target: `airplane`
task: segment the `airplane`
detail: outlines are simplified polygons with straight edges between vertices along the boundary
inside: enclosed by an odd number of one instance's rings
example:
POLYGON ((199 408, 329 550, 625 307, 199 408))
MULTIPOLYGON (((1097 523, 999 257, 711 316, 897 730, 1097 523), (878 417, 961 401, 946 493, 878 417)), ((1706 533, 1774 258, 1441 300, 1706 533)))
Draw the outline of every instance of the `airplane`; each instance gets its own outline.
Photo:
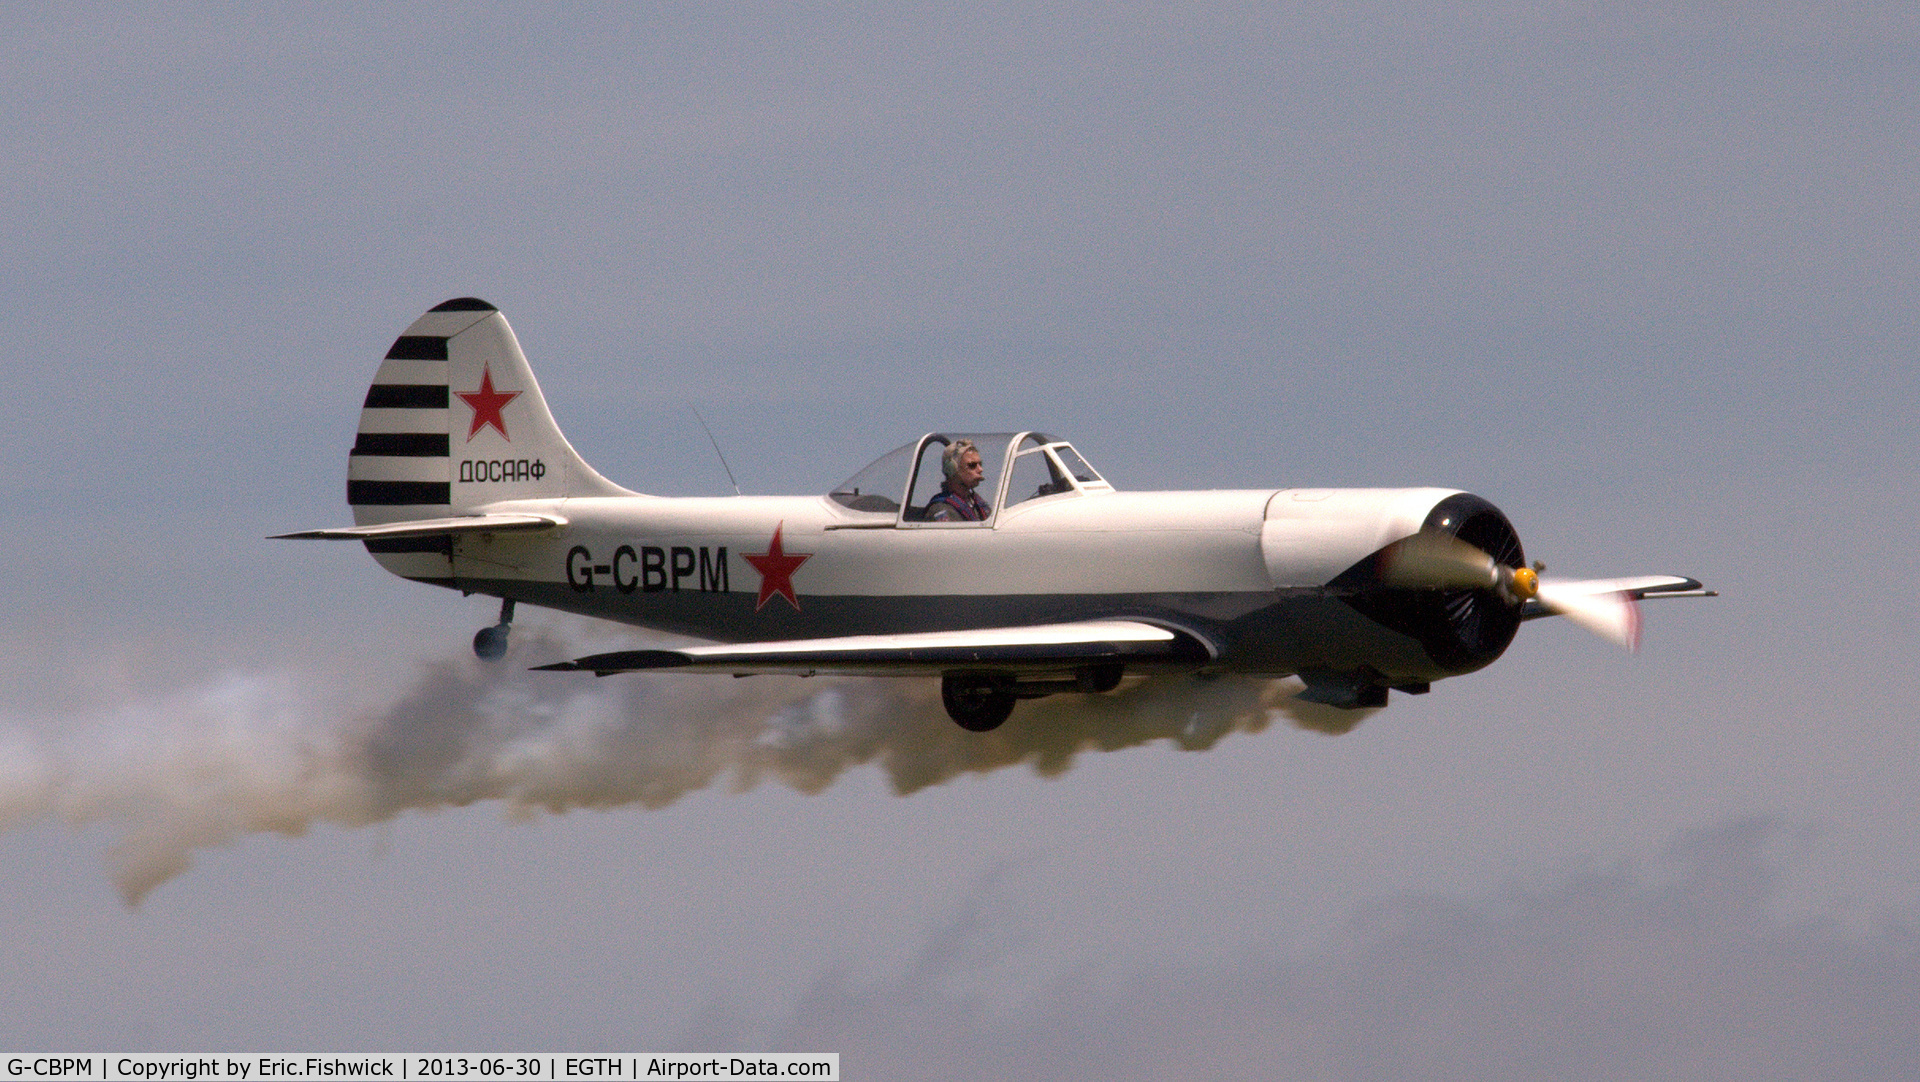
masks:
POLYGON ((504 656, 516 604, 530 604, 703 639, 709 644, 610 652, 537 666, 566 673, 678 672, 939 677, 945 709, 962 728, 985 733, 1005 722, 1020 699, 1112 691, 1126 675, 1233 674, 1299 678, 1304 700, 1353 709, 1385 706, 1390 691, 1424 695, 1434 681, 1475 671, 1500 658, 1523 622, 1558 613, 1629 649, 1638 645, 1640 599, 1714 596, 1693 578, 1672 574, 1575 581, 1542 577, 1505 515, 1484 498, 1449 488, 1277 488, 1139 493, 1115 488, 1067 441, 1042 432, 931 432, 884 455, 824 495, 667 498, 636 493, 603 478, 564 439, 505 316, 486 301, 464 296, 438 304, 405 329, 387 352, 365 398, 346 483, 355 526, 299 531, 279 538, 359 541, 383 568, 405 579, 502 599, 498 621, 475 634, 474 652, 489 661, 504 656), (971 515, 954 515, 947 463, 968 469, 978 456, 971 515))

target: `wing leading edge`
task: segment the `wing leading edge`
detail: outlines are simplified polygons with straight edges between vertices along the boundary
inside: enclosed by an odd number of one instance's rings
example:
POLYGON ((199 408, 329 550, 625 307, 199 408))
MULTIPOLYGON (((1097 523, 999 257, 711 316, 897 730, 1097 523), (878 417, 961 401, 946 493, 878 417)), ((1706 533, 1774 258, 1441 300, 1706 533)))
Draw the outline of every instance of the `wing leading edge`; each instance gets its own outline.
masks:
POLYGON ((1210 660, 1218 651, 1195 633, 1137 621, 1113 620, 1030 626, 715 645, 605 653, 536 668, 548 671, 590 671, 598 675, 664 669, 733 673, 737 675, 839 673, 854 675, 935 675, 958 669, 985 669, 1009 673, 1035 673, 1113 663, 1153 663, 1196 666, 1210 660))

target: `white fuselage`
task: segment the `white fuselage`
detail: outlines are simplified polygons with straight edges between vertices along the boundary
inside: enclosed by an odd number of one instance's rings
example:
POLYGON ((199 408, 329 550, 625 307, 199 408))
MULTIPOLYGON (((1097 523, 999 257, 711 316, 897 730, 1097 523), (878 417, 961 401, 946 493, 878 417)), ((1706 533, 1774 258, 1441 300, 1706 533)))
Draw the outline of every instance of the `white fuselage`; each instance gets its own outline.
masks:
POLYGON ((631 496, 506 501, 482 509, 494 513, 530 512, 564 518, 565 527, 533 533, 477 534, 454 539, 449 558, 422 552, 380 557, 396 574, 636 625, 726 641, 760 641, 1057 622, 1118 616, 1153 619, 1199 631, 1221 646, 1218 668, 1260 672, 1345 671, 1363 665, 1391 679, 1414 682, 1458 671, 1428 655, 1415 638, 1382 626, 1344 604, 1328 584, 1384 546, 1414 533, 1453 489, 1417 489, 1098 492, 1029 500, 999 512, 990 524, 914 522, 854 512, 825 497, 674 498, 631 496))

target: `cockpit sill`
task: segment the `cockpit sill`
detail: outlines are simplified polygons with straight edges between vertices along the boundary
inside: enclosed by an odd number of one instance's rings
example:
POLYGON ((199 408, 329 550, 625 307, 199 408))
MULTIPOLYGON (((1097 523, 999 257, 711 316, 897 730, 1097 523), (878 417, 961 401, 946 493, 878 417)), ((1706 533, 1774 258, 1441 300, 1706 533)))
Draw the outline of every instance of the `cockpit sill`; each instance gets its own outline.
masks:
POLYGON ((992 527, 1005 509, 1037 501, 1079 497, 1115 491, 1067 441, 1039 432, 999 433, 932 432, 879 458, 828 494, 827 500, 845 519, 825 525, 826 529, 932 528, 941 529, 992 527), (978 521, 928 521, 929 503, 940 495, 945 478, 941 458, 949 447, 963 440, 970 441, 980 453, 986 474, 975 492, 989 504, 990 512, 978 521))

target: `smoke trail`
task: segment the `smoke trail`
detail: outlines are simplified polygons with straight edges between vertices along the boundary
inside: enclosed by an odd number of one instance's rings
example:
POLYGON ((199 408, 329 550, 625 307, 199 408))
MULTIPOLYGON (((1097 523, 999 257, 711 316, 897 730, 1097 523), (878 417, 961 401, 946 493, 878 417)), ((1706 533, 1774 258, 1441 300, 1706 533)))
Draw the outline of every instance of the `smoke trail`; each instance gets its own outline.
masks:
MULTIPOLYGON (((1143 681, 1104 696, 1064 696, 1023 705, 1010 722, 990 735, 964 732, 944 717, 934 680, 771 679, 731 680, 684 676, 591 678, 525 671, 519 664, 484 664, 465 656, 430 663, 391 705, 354 714, 331 707, 328 693, 287 675, 227 675, 200 689, 122 708, 63 741, 0 733, 0 829, 45 816, 118 828, 108 856, 114 881, 130 905, 190 866, 193 851, 257 832, 300 834, 315 824, 366 825, 406 812, 499 799, 516 815, 635 804, 655 809, 718 783, 742 792, 772 778, 804 793, 818 793, 851 767, 874 763, 902 796, 965 774, 1027 763, 1045 777, 1064 773, 1081 752, 1117 750, 1164 738, 1187 750, 1205 750, 1232 732, 1259 732, 1281 713, 1303 727, 1340 733, 1362 716, 1293 701, 1291 682, 1175 678, 1143 681)), ((577 653, 548 633, 531 629, 520 649, 530 657, 577 653)))

